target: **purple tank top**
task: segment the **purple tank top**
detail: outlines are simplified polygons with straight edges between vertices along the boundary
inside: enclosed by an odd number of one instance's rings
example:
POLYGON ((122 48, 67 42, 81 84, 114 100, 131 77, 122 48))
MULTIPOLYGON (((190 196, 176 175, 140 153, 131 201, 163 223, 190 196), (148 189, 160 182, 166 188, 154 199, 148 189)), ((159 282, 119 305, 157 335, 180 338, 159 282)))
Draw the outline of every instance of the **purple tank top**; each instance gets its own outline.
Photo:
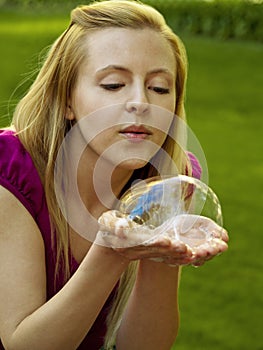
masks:
MULTIPOLYGON (((44 190, 39 175, 29 154, 23 146, 18 137, 15 136, 13 131, 7 130, 0 130, 0 185, 4 187, 8 190, 20 201, 33 217, 42 235, 45 249, 47 280, 47 301, 51 298, 63 287, 64 281, 63 271, 60 271, 56 278, 56 288, 54 287, 55 275, 55 265, 56 257, 52 249, 50 221, 44 190)), ((115 287, 89 332, 81 344, 77 349, 82 350, 87 349, 92 350, 99 350, 103 345, 103 341, 106 331, 106 318, 117 287, 115 287)), ((201 171, 199 163, 193 154, 189 153, 189 158, 192 165, 192 175, 200 179, 201 171)), ((70 255, 70 268, 72 276, 79 266, 74 257, 70 255)), ((4 349, 0 340, 0 350, 4 349)))

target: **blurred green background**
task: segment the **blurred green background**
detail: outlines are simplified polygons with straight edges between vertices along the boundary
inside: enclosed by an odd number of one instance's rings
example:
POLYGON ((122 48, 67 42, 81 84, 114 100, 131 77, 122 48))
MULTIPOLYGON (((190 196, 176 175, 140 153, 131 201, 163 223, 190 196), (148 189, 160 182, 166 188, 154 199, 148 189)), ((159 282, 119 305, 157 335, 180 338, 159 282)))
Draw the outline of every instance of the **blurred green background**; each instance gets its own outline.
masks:
MULTIPOLYGON (((168 7, 189 2, 193 9, 193 1, 182 1, 158 0, 155 5, 165 13, 170 24, 182 38, 186 46, 189 59, 189 75, 186 105, 189 125, 201 143, 206 156, 209 169, 209 183, 218 195, 222 204, 225 225, 230 235, 229 251, 199 268, 188 267, 183 270, 180 292, 181 326, 178 338, 173 350, 263 350, 262 332, 263 324, 263 258, 262 251, 263 241, 262 234, 263 200, 263 114, 263 96, 262 92, 263 70, 262 24, 256 17, 262 14, 262 3, 251 3, 245 11, 238 12, 233 1, 217 1, 217 16, 209 21, 211 6, 211 2, 205 2, 210 8, 208 12, 204 2, 196 1, 200 14, 197 20, 196 11, 186 9, 189 20, 180 25, 180 11, 168 7), (220 2, 228 6, 228 12, 220 17, 222 10, 220 2), (230 12, 232 21, 226 19, 230 12)), ((64 29, 69 22, 69 11, 77 2, 60 1, 60 7, 56 2, 42 1, 8 1, 0 0, 0 120, 1 126, 8 125, 15 104, 30 84, 41 61, 41 54, 64 29)), ((240 8, 244 8, 244 3, 238 1, 240 8)))

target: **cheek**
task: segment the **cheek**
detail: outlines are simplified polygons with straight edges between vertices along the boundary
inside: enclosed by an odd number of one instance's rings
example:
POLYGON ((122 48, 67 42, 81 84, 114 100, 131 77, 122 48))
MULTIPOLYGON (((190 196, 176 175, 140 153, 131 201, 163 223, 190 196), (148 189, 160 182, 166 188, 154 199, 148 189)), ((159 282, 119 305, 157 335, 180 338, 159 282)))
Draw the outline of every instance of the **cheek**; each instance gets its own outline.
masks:
POLYGON ((165 138, 169 132, 173 124, 175 118, 173 110, 169 110, 161 108, 156 108, 155 106, 152 121, 152 125, 154 128, 159 139, 160 138, 165 138))
POLYGON ((73 95, 72 101, 72 105, 74 110, 76 119, 78 120, 82 119, 86 117, 92 113, 100 107, 100 101, 98 98, 97 94, 93 93, 91 88, 90 88, 79 86, 73 95))
POLYGON ((88 146, 95 150, 99 154, 103 153, 105 151, 109 148, 116 142, 116 138, 114 129, 112 128, 108 128, 104 130, 98 130, 98 132, 93 134, 92 138, 88 138, 90 139, 90 143, 89 141, 88 146))
POLYGON ((85 94, 79 95, 74 98, 74 110, 77 120, 82 120, 82 123, 87 125, 87 127, 91 130, 93 129, 97 131, 102 132, 107 129, 119 124, 120 122, 119 120, 123 113, 123 104, 113 102, 112 99, 108 100, 98 94, 95 89, 95 92, 91 94, 85 94))
POLYGON ((155 95, 153 104, 171 112, 174 113, 176 105, 176 94, 175 89, 176 88, 172 87, 170 89, 170 94, 168 95, 160 95, 162 96, 155 95))

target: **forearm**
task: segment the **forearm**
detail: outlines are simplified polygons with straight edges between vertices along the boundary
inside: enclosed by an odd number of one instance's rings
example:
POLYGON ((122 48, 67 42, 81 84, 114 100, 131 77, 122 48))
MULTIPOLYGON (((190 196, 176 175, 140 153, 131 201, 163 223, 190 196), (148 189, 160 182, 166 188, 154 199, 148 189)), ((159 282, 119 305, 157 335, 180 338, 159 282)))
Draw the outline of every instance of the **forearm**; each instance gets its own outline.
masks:
POLYGON ((91 327, 113 288, 126 267, 126 261, 108 248, 92 247, 77 271, 60 292, 59 292, 50 300, 20 322, 7 345, 7 349, 24 350, 32 349, 45 350, 49 349, 56 350, 71 350, 76 349, 91 327))
POLYGON ((170 267, 162 263, 158 263, 143 259, 140 263, 137 279, 134 288, 127 305, 117 337, 117 350, 127 350, 141 349, 148 350, 166 350, 170 349, 177 335, 179 323, 178 300, 178 292, 179 268, 175 267, 170 267))

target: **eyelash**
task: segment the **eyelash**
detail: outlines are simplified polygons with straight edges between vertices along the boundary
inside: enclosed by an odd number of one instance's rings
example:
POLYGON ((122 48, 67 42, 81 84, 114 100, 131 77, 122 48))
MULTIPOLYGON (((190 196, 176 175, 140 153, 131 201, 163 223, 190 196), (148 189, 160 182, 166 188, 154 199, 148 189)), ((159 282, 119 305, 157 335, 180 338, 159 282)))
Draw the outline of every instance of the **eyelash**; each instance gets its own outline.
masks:
POLYGON ((169 94, 170 90, 168 88, 154 87, 150 87, 147 89, 152 90, 157 93, 160 94, 169 94))
MULTIPOLYGON (((111 91, 116 91, 120 89, 126 85, 124 84, 114 83, 112 84, 100 84, 101 87, 106 90, 111 91)), ((165 94, 169 94, 170 90, 168 88, 154 87, 148 87, 148 89, 153 91, 157 93, 162 95, 165 94)))
POLYGON ((125 86, 125 84, 114 83, 112 84, 100 84, 101 87, 106 90, 113 91, 119 90, 121 88, 125 86))

